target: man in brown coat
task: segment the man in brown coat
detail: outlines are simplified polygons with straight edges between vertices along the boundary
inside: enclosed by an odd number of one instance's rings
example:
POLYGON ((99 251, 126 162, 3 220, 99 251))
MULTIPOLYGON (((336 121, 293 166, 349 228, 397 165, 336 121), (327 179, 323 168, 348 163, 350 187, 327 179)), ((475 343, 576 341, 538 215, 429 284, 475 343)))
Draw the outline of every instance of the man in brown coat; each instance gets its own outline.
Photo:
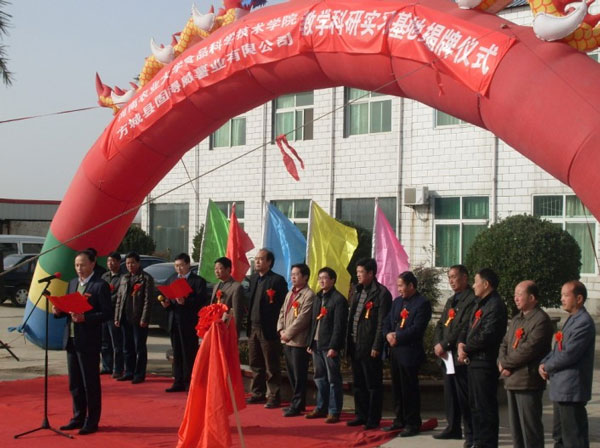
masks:
POLYGON ((508 398, 509 419, 514 447, 521 448, 529 447, 534 448, 544 448, 544 433, 542 421, 542 398, 545 382, 536 371, 542 358, 550 351, 553 328, 550 318, 538 305, 539 292, 535 282, 528 280, 521 282, 516 286, 514 300, 519 312, 511 321, 500 348, 498 362, 498 367, 500 374, 503 379, 508 398))
POLYGON ((215 261, 214 271, 216 276, 220 281, 214 285, 210 303, 222 303, 228 306, 230 315, 233 315, 236 323, 237 333, 239 338, 244 315, 243 311, 244 303, 244 293, 243 288, 240 282, 235 281, 231 275, 232 263, 230 259, 226 257, 221 257, 215 261))
POLYGON ((293 391, 293 395, 289 407, 285 409, 283 415, 287 417, 299 416, 303 410, 304 412, 309 355, 306 350, 308 333, 311 327, 312 305, 316 294, 308 286, 310 270, 306 264, 297 264, 292 266, 291 272, 292 290, 287 293, 284 303, 280 311, 277 328, 283 347, 289 379, 293 391))

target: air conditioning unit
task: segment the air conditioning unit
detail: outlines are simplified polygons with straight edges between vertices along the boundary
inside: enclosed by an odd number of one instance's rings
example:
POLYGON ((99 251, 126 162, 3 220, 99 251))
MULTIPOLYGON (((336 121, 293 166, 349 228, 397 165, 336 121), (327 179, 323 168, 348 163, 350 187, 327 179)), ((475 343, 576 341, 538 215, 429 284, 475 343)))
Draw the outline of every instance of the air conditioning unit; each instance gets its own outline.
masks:
POLYGON ((404 187, 403 204, 406 206, 411 206, 424 205, 428 204, 429 200, 429 194, 428 187, 425 186, 421 187, 404 187))

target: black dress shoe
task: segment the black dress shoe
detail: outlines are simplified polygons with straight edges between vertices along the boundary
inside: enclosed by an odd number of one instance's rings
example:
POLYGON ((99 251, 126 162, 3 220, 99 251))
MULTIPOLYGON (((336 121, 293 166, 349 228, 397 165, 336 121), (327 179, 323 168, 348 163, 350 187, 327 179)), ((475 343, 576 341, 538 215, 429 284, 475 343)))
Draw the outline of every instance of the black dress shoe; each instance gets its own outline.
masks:
POLYGON ((246 403, 249 404, 253 404, 264 403, 266 400, 267 399, 263 396, 255 396, 253 395, 246 399, 246 403))
POLYGON ((283 416, 286 417, 291 417, 300 416, 301 414, 302 413, 298 410, 290 407, 291 408, 286 408, 288 409, 283 412, 283 416))
POLYGON ((358 418, 356 418, 352 420, 346 422, 346 425, 351 427, 363 425, 365 424, 365 420, 358 418))
POLYGON ((183 386, 174 384, 169 388, 165 389, 165 392, 171 393, 174 392, 185 392, 186 390, 187 389, 183 386))
POLYGON ((451 439, 455 439, 459 440, 463 438, 461 434, 454 433, 450 431, 442 431, 441 433, 431 436, 435 439, 442 440, 451 439))
POLYGON ((419 434, 419 429, 415 427, 409 427, 399 435, 401 436, 399 437, 410 437, 415 436, 419 434))
POLYGON ((139 384, 144 382, 145 380, 145 378, 133 378, 132 380, 132 384, 139 384))
POLYGON ((263 406, 268 409, 272 409, 279 408, 280 406, 280 401, 277 399, 269 399, 265 405, 263 406))
POLYGON ((124 375, 117 378, 117 381, 129 381, 133 379, 133 376, 131 375, 124 375))
POLYGON ((367 430, 375 429, 379 427, 379 423, 367 423, 364 425, 364 429, 367 430))
POLYGON ((106 370, 104 369, 100 371, 100 375, 103 375, 109 374, 113 373, 109 370, 106 370))
POLYGON ((404 427, 404 425, 403 424, 393 423, 392 425, 383 427, 381 429, 382 431, 389 432, 402 430, 404 427))
POLYGON ((83 427, 83 423, 75 422, 76 421, 71 421, 66 425, 64 425, 59 428, 61 430, 66 431, 64 430, 69 430, 78 429, 83 427))
POLYGON ((98 426, 92 427, 85 426, 79 430, 78 433, 80 435, 85 435, 94 433, 98 431, 98 426))
POLYGON ((122 372, 115 372, 112 374, 112 378, 117 379, 124 375, 123 374, 122 372))

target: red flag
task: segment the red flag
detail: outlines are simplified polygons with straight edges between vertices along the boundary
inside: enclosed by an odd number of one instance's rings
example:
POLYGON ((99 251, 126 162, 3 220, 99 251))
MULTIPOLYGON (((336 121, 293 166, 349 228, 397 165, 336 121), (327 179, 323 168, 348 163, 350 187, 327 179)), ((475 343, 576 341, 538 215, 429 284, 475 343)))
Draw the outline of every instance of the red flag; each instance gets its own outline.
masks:
POLYGON ((254 245, 246 232, 240 226, 235 213, 235 203, 234 203, 231 211, 229 231, 227 244, 226 257, 232 261, 232 268, 231 275, 236 281, 240 281, 244 278, 250 266, 245 253, 254 248, 254 245))
POLYGON ((237 335, 235 322, 233 318, 228 324, 222 321, 213 323, 203 340, 195 360, 184 416, 178 434, 178 448, 226 448, 231 446, 231 438, 228 418, 234 411, 227 376, 230 377, 234 397, 238 411, 245 408, 244 393, 238 354, 237 335))

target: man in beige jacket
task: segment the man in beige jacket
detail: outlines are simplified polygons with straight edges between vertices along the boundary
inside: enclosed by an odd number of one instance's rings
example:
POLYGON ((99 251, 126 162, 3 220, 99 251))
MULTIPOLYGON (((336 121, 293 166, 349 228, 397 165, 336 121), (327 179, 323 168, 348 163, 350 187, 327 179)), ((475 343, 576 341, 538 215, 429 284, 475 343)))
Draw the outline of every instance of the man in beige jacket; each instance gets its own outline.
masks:
POLYGON ((309 355, 306 350, 306 342, 311 323, 312 307, 315 296, 314 292, 307 286, 310 275, 310 268, 305 264, 297 264, 292 266, 291 273, 292 288, 287 294, 279 315, 277 330, 284 348, 284 352, 288 374, 293 393, 290 406, 284 409, 284 417, 291 417, 300 415, 305 408, 305 401, 309 355))

